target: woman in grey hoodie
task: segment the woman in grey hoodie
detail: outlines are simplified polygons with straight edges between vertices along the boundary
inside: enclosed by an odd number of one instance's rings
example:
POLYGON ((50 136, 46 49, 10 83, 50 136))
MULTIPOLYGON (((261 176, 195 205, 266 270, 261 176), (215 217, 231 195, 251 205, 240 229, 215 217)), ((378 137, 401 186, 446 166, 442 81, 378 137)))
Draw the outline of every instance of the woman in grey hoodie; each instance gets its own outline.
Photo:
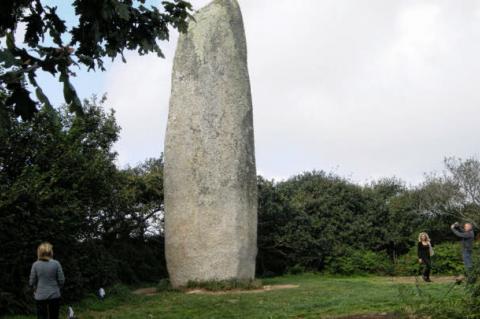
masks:
POLYGON ((34 297, 36 301, 38 319, 59 319, 60 296, 61 297, 60 289, 63 285, 65 280, 63 271, 60 263, 53 259, 53 253, 52 244, 45 242, 38 246, 37 251, 38 260, 33 263, 31 270, 29 281, 30 286, 34 288, 34 297))

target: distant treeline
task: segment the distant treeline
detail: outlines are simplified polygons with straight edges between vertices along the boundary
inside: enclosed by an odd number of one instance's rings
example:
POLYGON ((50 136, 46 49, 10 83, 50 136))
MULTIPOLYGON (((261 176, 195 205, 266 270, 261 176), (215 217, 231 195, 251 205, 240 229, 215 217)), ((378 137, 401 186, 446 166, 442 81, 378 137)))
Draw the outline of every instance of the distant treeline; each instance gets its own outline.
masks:
MULTIPOLYGON (((32 294, 26 283, 31 264, 36 258, 35 249, 41 241, 50 241, 54 246, 55 258, 61 261, 67 278, 63 296, 66 301, 75 300, 101 287, 120 282, 129 284, 156 281, 167 276, 163 244, 163 158, 148 160, 132 168, 119 169, 115 163, 117 154, 111 149, 120 131, 113 113, 103 110, 102 100, 93 99, 84 103, 83 115, 74 114, 64 109, 41 108, 32 121, 21 121, 10 108, 0 126, 0 241, 2 245, 0 256, 0 314, 32 311, 32 294)), ((447 175, 426 177, 425 183, 415 188, 406 187, 402 181, 394 178, 381 179, 363 187, 339 176, 320 171, 308 172, 278 183, 259 177, 258 275, 269 275, 310 270, 344 274, 363 272, 391 273, 412 271, 412 264, 406 259, 419 231, 428 231, 435 243, 453 241, 447 225, 461 217, 468 218, 478 213, 478 206, 455 180, 454 169, 447 175)), ((445 244, 445 255, 457 260, 455 249, 445 244)), ((468 161, 450 160, 453 169, 464 166, 468 161)), ((445 266, 444 272, 456 271, 452 266, 445 266)))

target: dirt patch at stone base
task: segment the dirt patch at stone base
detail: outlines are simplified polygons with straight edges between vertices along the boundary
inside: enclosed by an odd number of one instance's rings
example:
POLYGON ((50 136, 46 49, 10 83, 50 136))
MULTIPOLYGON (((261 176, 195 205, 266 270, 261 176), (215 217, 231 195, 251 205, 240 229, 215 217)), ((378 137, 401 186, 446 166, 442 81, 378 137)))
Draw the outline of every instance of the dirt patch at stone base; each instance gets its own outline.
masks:
MULTIPOLYGON (((288 284, 286 285, 266 285, 259 289, 251 289, 247 290, 243 289, 235 289, 219 291, 211 291, 203 289, 189 289, 183 291, 187 294, 201 294, 216 295, 233 294, 254 293, 258 293, 275 290, 287 289, 298 288, 300 285, 292 285, 288 284)), ((155 287, 149 287, 147 288, 143 288, 133 291, 133 295, 134 294, 138 295, 151 296, 159 294, 159 293, 155 287)))
POLYGON ((150 296, 157 295, 158 293, 157 289, 154 287, 150 287, 148 288, 144 288, 138 289, 134 291, 133 290, 133 294, 140 295, 150 296))
POLYGON ((259 289, 251 289, 247 290, 237 289, 218 291, 211 291, 203 289, 194 289, 188 290, 187 289, 186 294, 201 294, 218 295, 231 294, 254 293, 258 293, 275 290, 288 289, 297 288, 300 286, 298 285, 292 285, 288 284, 286 285, 266 285, 259 289))

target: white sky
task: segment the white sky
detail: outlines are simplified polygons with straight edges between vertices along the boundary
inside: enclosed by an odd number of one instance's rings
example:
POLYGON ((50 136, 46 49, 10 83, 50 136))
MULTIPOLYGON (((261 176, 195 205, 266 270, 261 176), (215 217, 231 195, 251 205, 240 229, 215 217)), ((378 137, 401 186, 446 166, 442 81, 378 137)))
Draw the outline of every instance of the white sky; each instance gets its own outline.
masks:
MULTIPOLYGON (((268 178, 282 179, 312 169, 332 171, 360 182, 387 176, 396 176, 414 184, 419 182, 425 172, 442 169, 443 156, 465 157, 478 155, 480 151, 480 61, 480 2, 463 0, 436 1, 406 0, 239 0, 243 13, 247 39, 250 78, 252 88, 257 165, 258 173, 268 178)), ((80 73, 76 83, 81 95, 86 98, 93 93, 108 92, 108 105, 116 110, 117 119, 122 128, 121 139, 116 145, 120 165, 133 165, 149 157, 158 157, 162 153, 168 107, 172 63, 177 34, 164 45, 166 60, 151 56, 127 55, 127 64, 115 61, 105 73, 80 73)), ((209 1, 193 0, 194 7, 198 8, 209 1)))

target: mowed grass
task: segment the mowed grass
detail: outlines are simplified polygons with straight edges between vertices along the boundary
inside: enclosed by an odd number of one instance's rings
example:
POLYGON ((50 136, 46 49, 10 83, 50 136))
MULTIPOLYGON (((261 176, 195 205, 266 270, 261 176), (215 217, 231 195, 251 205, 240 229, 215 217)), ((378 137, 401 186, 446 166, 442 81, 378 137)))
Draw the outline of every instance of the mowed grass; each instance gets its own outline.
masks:
MULTIPOLYGON (((449 295, 445 296, 452 284, 449 279, 427 284, 422 282, 417 289, 413 279, 400 280, 389 277, 337 277, 314 274, 304 274, 262 279, 265 285, 299 285, 298 288, 284 289, 252 293, 227 293, 219 295, 205 294, 186 294, 182 292, 163 292, 153 296, 138 296, 125 291, 100 302, 91 297, 75 307, 78 319, 100 319, 113 318, 117 319, 190 318, 314 318, 333 318, 350 315, 392 313, 401 312, 409 302, 428 302, 425 296, 430 296, 430 301, 448 298, 449 300, 462 298, 465 293, 464 285, 454 286, 449 295)), ((18 316, 9 318, 21 319, 34 317, 18 316)))

